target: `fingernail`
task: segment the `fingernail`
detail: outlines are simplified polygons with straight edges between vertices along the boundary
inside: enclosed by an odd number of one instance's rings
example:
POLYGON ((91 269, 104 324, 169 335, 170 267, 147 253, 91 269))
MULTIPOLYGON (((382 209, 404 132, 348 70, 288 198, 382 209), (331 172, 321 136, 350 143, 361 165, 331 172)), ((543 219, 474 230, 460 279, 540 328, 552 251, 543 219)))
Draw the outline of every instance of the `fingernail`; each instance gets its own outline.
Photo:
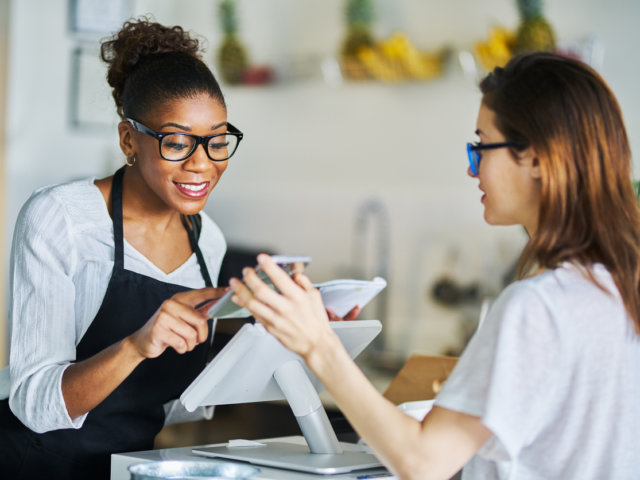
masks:
POLYGON ((231 278, 229 281, 229 286, 232 287, 236 285, 237 285, 238 281, 236 278, 231 278))
POLYGON ((239 297, 237 295, 233 295, 231 298, 231 301, 234 303, 238 304, 239 300, 239 297))
POLYGON ((249 273, 250 269, 249 267, 244 267, 242 270, 242 272, 243 276, 247 275, 249 273))

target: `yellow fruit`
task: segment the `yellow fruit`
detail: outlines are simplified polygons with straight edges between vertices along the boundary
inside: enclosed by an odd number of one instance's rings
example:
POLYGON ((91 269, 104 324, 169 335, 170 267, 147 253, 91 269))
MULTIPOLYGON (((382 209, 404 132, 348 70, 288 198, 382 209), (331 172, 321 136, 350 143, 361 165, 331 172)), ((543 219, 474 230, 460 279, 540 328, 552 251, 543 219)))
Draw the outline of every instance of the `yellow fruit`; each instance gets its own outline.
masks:
POLYGON ((421 80, 432 78, 440 74, 442 67, 442 58, 439 52, 422 52, 416 46, 412 44, 408 36, 402 32, 396 32, 387 38, 378 42, 372 46, 364 46, 358 49, 354 58, 361 64, 370 76, 383 82, 392 83, 410 79, 421 80))
POLYGON ((487 70, 492 70, 497 66, 504 66, 513 54, 513 48, 515 40, 515 33, 508 30, 503 27, 494 27, 490 29, 488 37, 486 41, 476 42, 473 47, 474 54, 482 66, 487 70))
POLYGON ((363 47, 358 50, 357 55, 358 58, 372 76, 382 81, 391 83, 399 81, 402 79, 402 75, 395 69, 392 66, 385 56, 376 49, 369 47, 363 47))
POLYGON ((512 32, 503 27, 495 26, 490 29, 488 39, 489 43, 500 43, 508 46, 512 46, 515 40, 515 33, 512 32))

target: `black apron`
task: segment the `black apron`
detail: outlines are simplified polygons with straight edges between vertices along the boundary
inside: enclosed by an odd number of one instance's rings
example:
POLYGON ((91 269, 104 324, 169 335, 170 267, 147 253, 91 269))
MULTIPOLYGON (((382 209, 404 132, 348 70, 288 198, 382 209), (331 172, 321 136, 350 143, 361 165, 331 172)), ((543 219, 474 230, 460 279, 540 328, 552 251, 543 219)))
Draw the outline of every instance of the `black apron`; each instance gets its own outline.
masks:
MULTIPOLYGON (((10 411, 7 400, 0 401, 0 474, 1 478, 32 479, 40 478, 65 480, 82 479, 109 479, 111 453, 152 449, 155 435, 162 429, 165 418, 163 404, 179 396, 206 364, 210 342, 206 341, 182 356, 169 347, 159 358, 145 360, 102 402, 88 413, 82 428, 57 430, 38 434, 25 427, 10 411)), ((153 315, 163 301, 188 288, 180 285, 169 284, 124 269, 122 211, 122 180, 124 168, 114 174, 112 190, 112 209, 115 251, 113 272, 102 304, 95 318, 77 346, 77 362, 88 358, 136 331, 153 315)), ((191 226, 183 219, 206 285, 213 286, 197 242, 200 216, 190 216, 191 226)))

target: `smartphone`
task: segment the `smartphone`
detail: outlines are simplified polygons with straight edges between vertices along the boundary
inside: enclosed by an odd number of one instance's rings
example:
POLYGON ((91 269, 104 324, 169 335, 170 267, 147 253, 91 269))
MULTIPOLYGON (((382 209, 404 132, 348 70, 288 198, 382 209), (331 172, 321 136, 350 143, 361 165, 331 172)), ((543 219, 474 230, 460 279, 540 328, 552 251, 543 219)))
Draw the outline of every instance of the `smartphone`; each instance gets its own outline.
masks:
MULTIPOLYGON (((211 318, 240 318, 252 316, 250 312, 232 302, 231 298, 234 293, 231 289, 207 311, 211 318)), ((290 275, 301 271, 311 262, 311 257, 307 256, 272 255, 272 260, 282 268, 290 275)), ((274 288, 272 282, 257 264, 254 268, 259 278, 274 288)))

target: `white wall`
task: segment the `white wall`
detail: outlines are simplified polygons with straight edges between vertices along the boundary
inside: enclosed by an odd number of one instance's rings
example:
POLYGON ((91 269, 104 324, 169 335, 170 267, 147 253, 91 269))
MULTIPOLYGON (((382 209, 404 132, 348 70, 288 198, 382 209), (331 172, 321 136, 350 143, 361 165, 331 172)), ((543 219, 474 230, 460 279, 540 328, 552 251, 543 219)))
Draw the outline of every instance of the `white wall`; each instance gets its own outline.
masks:
MULTIPOLYGON (((464 77, 454 61, 444 77, 428 83, 393 86, 374 84, 331 86, 321 79, 319 62, 335 53, 343 33, 342 0, 239 0, 242 37, 256 63, 271 63, 280 69, 286 81, 264 88, 225 87, 230 121, 246 133, 245 140, 211 199, 206 211, 220 224, 230 243, 271 248, 282 253, 305 253, 314 257, 309 272, 317 282, 349 274, 353 256, 356 209, 367 199, 376 198, 389 210, 391 222, 391 260, 388 331, 390 348, 404 352, 436 352, 459 342, 459 329, 467 317, 477 315, 477 305, 457 310, 438 306, 427 297, 434 280, 447 273, 462 283, 480 281, 489 294, 498 288, 501 276, 514 260, 525 239, 518 228, 488 228, 483 222, 476 183, 467 177, 464 143, 472 139, 479 96, 474 83, 464 77)), ((13 0, 11 14, 10 89, 7 133, 8 223, 6 233, 10 235, 18 209, 36 186, 88 175, 108 175, 123 161, 117 149, 114 111, 104 111, 114 128, 96 133, 76 132, 67 125, 71 51, 76 41, 68 31, 66 0, 13 0)), ((638 58, 640 3, 633 0, 548 0, 546 11, 561 40, 578 40, 594 34, 606 49, 601 71, 621 101, 634 151, 640 148, 640 94, 637 88, 640 65, 638 58)), ((450 45, 455 49, 467 49, 496 23, 515 28, 517 17, 514 0, 431 0, 379 0, 377 30, 381 37, 401 28, 420 46, 427 49, 450 45)), ((216 2, 209 0, 134 0, 134 14, 152 13, 159 22, 183 25, 208 38, 206 60, 211 63, 221 34, 216 17, 216 2)))
MULTIPOLYGON (((5 158, 5 138, 6 104, 8 95, 6 81, 8 65, 7 58, 8 36, 8 26, 9 0, 0 0, 0 186, 4 187, 6 183, 4 174, 5 158)), ((7 329, 3 328, 4 324, 0 319, 0 368, 4 367, 8 351, 7 329)), ((0 312, 6 311, 6 290, 0 287, 0 312)), ((5 203, 5 198, 0 196, 0 224, 4 223, 5 203)), ((4 241, 4 237, 0 237, 0 252, 4 252, 5 248, 4 241)), ((0 257, 0 265, 4 271, 6 265, 4 257, 0 257)))

